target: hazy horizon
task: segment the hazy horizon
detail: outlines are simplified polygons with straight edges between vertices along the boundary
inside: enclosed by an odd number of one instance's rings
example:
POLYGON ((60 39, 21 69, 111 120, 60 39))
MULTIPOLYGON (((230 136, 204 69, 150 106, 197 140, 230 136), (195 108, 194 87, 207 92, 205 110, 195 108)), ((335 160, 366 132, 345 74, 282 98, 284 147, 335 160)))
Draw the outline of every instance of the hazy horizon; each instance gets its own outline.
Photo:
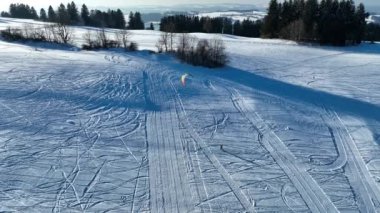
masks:
MULTIPOLYGON (((107 7, 112 8, 118 7, 119 8, 132 8, 146 6, 152 6, 157 5, 163 8, 165 7, 162 5, 167 5, 168 8, 172 6, 179 6, 189 4, 202 4, 206 5, 211 4, 248 4, 257 6, 259 8, 266 8, 269 0, 238 0, 233 2, 230 0, 183 0, 179 1, 171 0, 146 0, 142 3, 140 2, 130 1, 110 0, 106 1, 102 0, 76 0, 77 6, 84 4, 91 8, 107 7)), ((72 1, 52 0, 40 0, 37 2, 34 0, 2 0, 0 7, 0 11, 8 10, 9 5, 12 3, 24 3, 33 6, 38 10, 41 8, 46 8, 50 5, 57 7, 61 2, 65 4, 72 1)), ((355 1, 356 5, 361 2, 365 4, 368 11, 371 11, 371 8, 380 8, 380 2, 377 0, 363 0, 361 1, 355 1)))

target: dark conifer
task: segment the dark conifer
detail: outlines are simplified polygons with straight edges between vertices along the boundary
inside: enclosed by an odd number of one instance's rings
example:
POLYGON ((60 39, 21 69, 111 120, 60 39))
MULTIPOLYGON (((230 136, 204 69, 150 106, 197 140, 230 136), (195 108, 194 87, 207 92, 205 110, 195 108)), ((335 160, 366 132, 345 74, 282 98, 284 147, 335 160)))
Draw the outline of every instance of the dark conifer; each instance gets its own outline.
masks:
POLYGON ((47 21, 48 19, 45 9, 41 8, 40 13, 40 19, 43 21, 47 21))

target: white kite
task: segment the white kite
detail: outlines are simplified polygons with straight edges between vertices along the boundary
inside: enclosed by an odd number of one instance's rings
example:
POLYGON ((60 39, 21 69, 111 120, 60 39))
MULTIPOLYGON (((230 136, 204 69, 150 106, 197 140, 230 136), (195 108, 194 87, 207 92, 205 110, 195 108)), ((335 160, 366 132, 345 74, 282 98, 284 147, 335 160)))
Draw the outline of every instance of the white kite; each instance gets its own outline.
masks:
POLYGON ((184 86, 185 88, 186 84, 186 79, 190 76, 192 75, 190 75, 186 73, 187 74, 182 75, 180 81, 181 79, 182 86, 184 86))

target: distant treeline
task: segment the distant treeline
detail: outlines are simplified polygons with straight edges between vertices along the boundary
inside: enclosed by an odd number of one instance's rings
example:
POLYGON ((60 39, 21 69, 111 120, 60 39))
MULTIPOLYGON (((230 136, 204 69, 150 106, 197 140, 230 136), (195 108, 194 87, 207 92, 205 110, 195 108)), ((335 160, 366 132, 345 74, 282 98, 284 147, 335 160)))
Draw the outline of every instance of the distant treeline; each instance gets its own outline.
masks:
POLYGON ((316 0, 286 0, 282 3, 278 3, 277 0, 271 0, 269 4, 268 13, 264 20, 264 24, 262 30, 263 37, 268 38, 281 38, 299 41, 315 41, 324 44, 338 45, 355 44, 360 44, 365 37, 366 23, 365 19, 368 15, 363 4, 359 4, 356 8, 353 0, 323 0, 319 2, 316 0))
POLYGON ((320 44, 339 45, 345 45, 360 44, 363 40, 372 41, 380 41, 380 25, 372 24, 366 24, 365 20, 368 15, 363 4, 359 4, 357 8, 352 0, 286 0, 280 4, 276 0, 271 0, 269 4, 268 14, 263 20, 253 21, 247 19, 243 21, 234 21, 230 18, 216 17, 218 18, 201 17, 181 14, 162 17, 161 20, 160 31, 180 33, 187 32, 221 33, 249 37, 278 38, 307 42, 319 42, 320 44))
POLYGON ((23 4, 11 4, 9 8, 9 12, 1 12, 1 16, 4 17, 22 18, 27 19, 38 19, 38 15, 34 7, 30 7, 29 5, 23 4))
POLYGON ((166 16, 161 19, 160 29, 161 31, 181 33, 187 32, 188 33, 194 32, 215 33, 219 33, 236 35, 250 37, 260 37, 260 30, 262 25, 262 21, 253 21, 246 19, 241 22, 239 21, 233 22, 232 19, 219 17, 215 18, 193 16, 183 15, 173 15, 171 16, 166 16))
MULTIPOLYGON (((8 12, 2 12, 1 15, 3 17, 7 17, 27 19, 33 19, 37 20, 53 22, 70 25, 81 25, 97 27, 115 28, 120 29, 125 29, 127 24, 123 13, 120 9, 103 11, 97 10, 89 10, 87 6, 83 4, 80 11, 75 3, 71 2, 66 5, 60 4, 58 8, 54 9, 50 5, 47 11, 45 9, 41 8, 38 15, 35 8, 30 6, 26 4, 11 4, 8 12)), ((144 29, 144 24, 141 18, 141 14, 138 12, 133 13, 131 12, 129 16, 129 29, 144 29)))

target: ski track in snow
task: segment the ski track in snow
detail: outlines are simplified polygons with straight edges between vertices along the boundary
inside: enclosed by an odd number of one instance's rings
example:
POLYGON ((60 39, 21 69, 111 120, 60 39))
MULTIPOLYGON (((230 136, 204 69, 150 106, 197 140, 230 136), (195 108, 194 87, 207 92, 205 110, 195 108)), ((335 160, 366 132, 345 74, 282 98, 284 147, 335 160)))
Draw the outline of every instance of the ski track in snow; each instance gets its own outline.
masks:
POLYGON ((179 124, 172 101, 169 98, 167 92, 163 92, 160 88, 160 84, 166 80, 155 81, 154 79, 162 79, 161 75, 152 75, 148 72, 144 72, 144 81, 147 87, 148 98, 159 107, 165 108, 163 112, 157 111, 147 113, 147 138, 149 146, 149 173, 151 177, 156 177, 150 179, 151 198, 151 212, 187 212, 192 211, 195 205, 192 201, 185 163, 185 157, 182 151, 180 133, 179 124))
POLYGON ((380 191, 370 174, 368 169, 364 162, 354 141, 347 128, 337 113, 328 111, 327 114, 328 123, 332 126, 339 138, 336 142, 340 155, 344 155, 342 163, 339 163, 339 167, 333 166, 328 169, 336 169, 341 168, 344 166, 349 180, 352 187, 355 192, 355 196, 358 200, 359 209, 360 209, 366 212, 377 212, 380 210, 378 204, 380 204, 380 191))
POLYGON ((262 143, 283 170, 295 185, 306 203, 312 212, 337 212, 337 209, 327 196, 309 174, 299 165, 297 165, 296 159, 287 148, 278 136, 270 130, 260 116, 247 106, 244 100, 236 91, 231 91, 232 99, 236 107, 251 123, 255 129, 259 130, 260 143, 262 143))
MULTIPOLYGON (((0 58, 3 65, 0 69, 0 201, 0 212, 234 212, 380 212, 380 173, 378 136, 379 121, 350 114, 328 105, 330 100, 316 100, 316 103, 300 102, 263 90, 263 86, 247 85, 243 79, 226 79, 223 73, 230 69, 212 71, 181 64, 170 57, 143 52, 131 53, 112 51, 100 51, 96 52, 38 49, 19 44, 10 44, 0 41, 0 58), (185 88, 180 85, 179 78, 185 71, 193 74, 185 88)), ((244 54, 232 54, 231 66, 253 70, 289 82, 323 90, 329 90, 348 97, 357 97, 361 100, 378 102, 376 82, 360 85, 353 81, 333 80, 342 69, 356 77, 355 69, 376 67, 377 54, 371 54, 319 48, 302 47, 281 41, 242 40, 244 45, 225 37, 230 53, 240 47, 244 54), (251 45, 263 45, 262 57, 245 58, 257 52, 251 45), (294 58, 281 56, 277 48, 293 50, 294 58), (343 66, 333 63, 350 60, 343 66), (372 92, 366 99, 359 95, 372 92), (368 57, 357 60, 361 54, 368 57), (298 54, 299 50, 311 54, 298 54)), ((145 31, 136 31, 146 38, 145 31)))

